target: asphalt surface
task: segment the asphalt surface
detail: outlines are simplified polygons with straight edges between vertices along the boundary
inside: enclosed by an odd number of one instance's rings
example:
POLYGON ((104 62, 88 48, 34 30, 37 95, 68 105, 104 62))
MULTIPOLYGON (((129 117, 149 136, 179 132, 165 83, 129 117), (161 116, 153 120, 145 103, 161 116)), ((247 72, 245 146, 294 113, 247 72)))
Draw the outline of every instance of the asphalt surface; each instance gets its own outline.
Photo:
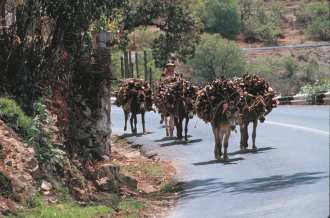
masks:
MULTIPOLYGON (((177 205, 171 212, 169 217, 182 218, 324 218, 329 217, 329 107, 321 106, 282 106, 274 110, 267 118, 266 123, 259 125, 257 133, 257 141, 258 151, 243 153, 239 152, 239 133, 233 133, 229 143, 230 161, 225 163, 214 160, 213 152, 214 144, 210 126, 195 118, 190 123, 189 133, 191 136, 188 143, 184 143, 164 138, 165 132, 163 126, 159 124, 159 115, 154 113, 148 113, 146 117, 146 125, 150 133, 146 135, 139 134, 135 136, 123 132, 123 113, 121 109, 114 106, 112 111, 113 133, 126 136, 129 141, 144 145, 143 149, 147 152, 159 154, 162 159, 169 159, 175 164, 178 170, 178 179, 184 182, 184 191, 177 205)), ((141 132, 141 125, 137 132, 141 132)))

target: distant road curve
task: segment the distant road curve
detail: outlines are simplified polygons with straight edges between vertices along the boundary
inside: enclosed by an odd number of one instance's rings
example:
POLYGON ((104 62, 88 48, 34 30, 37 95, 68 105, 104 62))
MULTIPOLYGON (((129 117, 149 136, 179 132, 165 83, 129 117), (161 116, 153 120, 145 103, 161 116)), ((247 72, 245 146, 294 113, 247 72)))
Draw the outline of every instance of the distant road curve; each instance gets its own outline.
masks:
POLYGON ((319 42, 319 43, 301 44, 292 45, 276 46, 268 47, 250 48, 243 48, 241 49, 246 52, 263 51, 272 50, 289 49, 307 48, 328 47, 330 47, 330 43, 328 42, 319 42))

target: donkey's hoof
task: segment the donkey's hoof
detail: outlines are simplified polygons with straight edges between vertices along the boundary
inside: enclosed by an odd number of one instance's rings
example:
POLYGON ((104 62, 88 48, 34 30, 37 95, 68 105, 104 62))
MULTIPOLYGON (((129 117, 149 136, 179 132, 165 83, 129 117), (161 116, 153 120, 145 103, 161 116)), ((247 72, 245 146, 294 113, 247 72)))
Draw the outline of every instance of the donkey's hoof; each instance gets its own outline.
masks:
POLYGON ((219 161, 220 159, 221 161, 221 154, 217 153, 215 153, 215 159, 219 161))
POLYGON ((255 150, 259 149, 255 146, 253 146, 252 149, 253 151, 257 151, 255 150))
POLYGON ((226 154, 223 158, 224 161, 228 161, 229 159, 227 155, 226 154))

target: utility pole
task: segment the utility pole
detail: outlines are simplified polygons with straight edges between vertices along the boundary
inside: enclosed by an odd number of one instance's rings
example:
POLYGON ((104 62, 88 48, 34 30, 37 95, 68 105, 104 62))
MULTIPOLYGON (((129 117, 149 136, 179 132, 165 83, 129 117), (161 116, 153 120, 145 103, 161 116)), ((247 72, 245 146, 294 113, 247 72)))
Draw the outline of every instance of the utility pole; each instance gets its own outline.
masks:
POLYGON ((148 73, 147 58, 147 51, 144 51, 144 78, 146 82, 148 79, 148 73))
POLYGON ((150 66, 149 73, 149 80, 150 86, 153 90, 153 86, 152 79, 153 81, 152 73, 152 69, 150 66))
POLYGON ((128 57, 128 53, 125 49, 124 51, 124 58, 125 72, 125 78, 128 78, 129 76, 129 68, 128 57))
POLYGON ((129 73, 131 78, 134 78, 134 69, 132 61, 132 53, 133 52, 129 51, 129 73))
POLYGON ((125 79, 125 75, 124 62, 124 57, 121 56, 120 61, 121 59, 121 78, 124 79, 125 79))
POLYGON ((140 78, 139 65, 139 56, 137 51, 135 54, 135 55, 136 73, 137 78, 140 78))

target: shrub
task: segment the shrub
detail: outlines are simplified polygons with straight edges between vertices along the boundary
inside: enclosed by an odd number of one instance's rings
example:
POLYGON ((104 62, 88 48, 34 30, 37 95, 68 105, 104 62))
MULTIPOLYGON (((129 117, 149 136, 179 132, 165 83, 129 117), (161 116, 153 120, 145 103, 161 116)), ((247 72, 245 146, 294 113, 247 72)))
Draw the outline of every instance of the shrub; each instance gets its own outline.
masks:
POLYGON ((240 20, 238 6, 237 2, 234 0, 207 0, 205 1, 200 1, 195 8, 197 16, 199 17, 204 24, 206 31, 210 33, 219 33, 224 37, 233 39, 239 34, 240 30, 240 20))
POLYGON ((224 39, 220 35, 214 34, 215 35, 203 34, 201 42, 197 48, 193 59, 190 60, 189 64, 193 70, 194 76, 200 79, 211 81, 222 76, 235 76, 243 72, 245 68, 245 61, 242 54, 241 50, 234 42, 224 39))
POLYGON ((1 99, 0 97, 0 119, 2 120, 11 128, 21 136, 25 139, 27 139, 31 133, 32 119, 24 113, 22 109, 20 107, 14 100, 2 97, 1 99))
POLYGON ((305 32, 312 37, 317 38, 323 40, 329 40, 330 38, 330 13, 329 4, 326 0, 321 2, 313 2, 306 5, 305 4, 301 5, 301 6, 296 14, 297 20, 298 25, 305 29, 305 32))
POLYGON ((328 79, 326 80, 318 81, 315 83, 311 85, 311 84, 306 85, 301 88, 300 94, 306 94, 307 96, 307 102, 311 104, 322 104, 322 97, 320 98, 318 97, 322 96, 323 93, 328 92, 330 91, 330 80, 328 79))

